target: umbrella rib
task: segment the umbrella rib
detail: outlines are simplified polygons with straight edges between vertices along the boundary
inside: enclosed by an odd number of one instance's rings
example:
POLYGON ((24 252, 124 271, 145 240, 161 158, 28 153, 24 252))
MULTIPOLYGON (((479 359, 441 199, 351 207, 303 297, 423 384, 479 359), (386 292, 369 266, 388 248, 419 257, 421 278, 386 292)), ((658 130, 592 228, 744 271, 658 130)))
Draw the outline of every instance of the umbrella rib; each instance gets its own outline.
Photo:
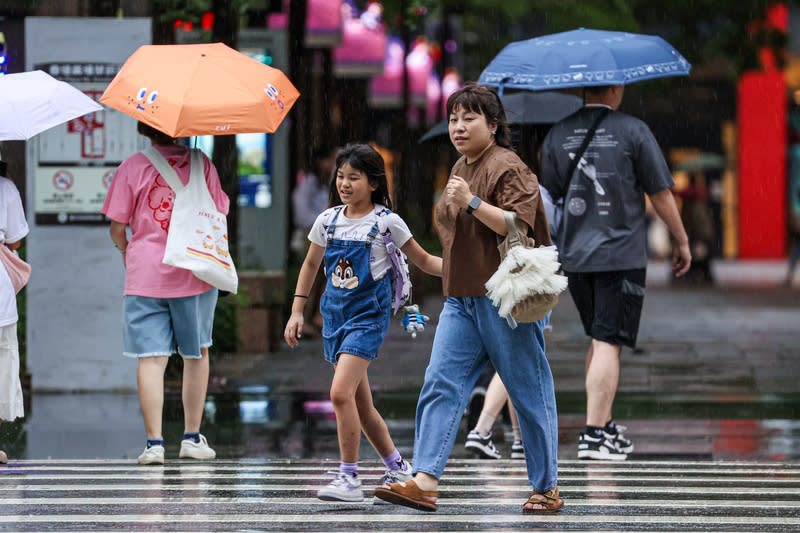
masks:
MULTIPOLYGON (((254 100, 257 101, 261 98, 261 92, 255 90, 248 86, 241 87, 250 94, 250 96, 254 97, 254 100)), ((225 65, 220 65, 220 68, 230 75, 233 76, 234 73, 227 69, 225 65)), ((245 56, 249 60, 258 62, 254 59, 245 56)), ((267 124, 270 128, 268 129, 272 129, 272 124, 267 124)), ((269 68, 265 64, 264 67, 269 68)))
MULTIPOLYGON (((183 102, 185 105, 187 96, 194 85, 194 80, 197 75, 200 69, 196 66, 190 76, 189 83, 186 84, 186 88, 179 102, 183 102)), ((173 124, 173 128, 175 131, 175 137, 181 137, 180 133, 178 130, 178 125, 182 124, 182 120, 183 116, 186 106, 180 104, 179 111, 176 116, 175 123, 173 124)))

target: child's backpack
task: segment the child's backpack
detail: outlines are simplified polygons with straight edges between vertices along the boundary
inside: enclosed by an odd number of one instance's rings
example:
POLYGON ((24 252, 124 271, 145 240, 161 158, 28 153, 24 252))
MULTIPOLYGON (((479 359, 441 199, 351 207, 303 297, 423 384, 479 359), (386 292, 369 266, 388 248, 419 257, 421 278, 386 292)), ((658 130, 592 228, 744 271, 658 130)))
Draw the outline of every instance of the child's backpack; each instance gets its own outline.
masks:
MULTIPOLYGON (((412 285, 411 281, 407 256, 395 245, 391 238, 391 234, 386 224, 386 216, 391 214, 391 210, 380 204, 375 204, 375 212, 378 217, 378 229, 387 250, 391 262, 392 300, 392 309, 394 315, 402 305, 410 302, 412 285)), ((323 223, 323 227, 326 231, 336 214, 345 206, 337 206, 330 210, 323 223)))
POLYGON ((392 264, 393 312, 394 315, 403 304, 410 302, 412 285, 410 278, 408 259, 405 253, 395 246, 387 226, 385 217, 391 213, 389 209, 376 203, 376 213, 378 216, 378 227, 392 264))

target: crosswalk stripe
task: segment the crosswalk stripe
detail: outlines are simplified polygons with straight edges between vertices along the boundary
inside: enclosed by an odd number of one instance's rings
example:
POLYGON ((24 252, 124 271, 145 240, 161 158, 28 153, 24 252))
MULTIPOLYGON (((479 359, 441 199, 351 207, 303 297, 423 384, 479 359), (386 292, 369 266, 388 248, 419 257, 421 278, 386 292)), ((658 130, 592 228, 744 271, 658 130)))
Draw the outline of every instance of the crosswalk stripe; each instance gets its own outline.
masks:
MULTIPOLYGON (((173 505, 215 503, 247 503, 268 505, 273 504, 282 504, 298 506, 330 507, 332 502, 306 497, 302 498, 248 497, 227 497, 223 496, 191 497, 172 496, 163 498, 147 497, 121 497, 105 498, 63 497, 56 500, 42 497, 32 498, 7 498, 0 502, 0 510, 3 506, 38 505, 132 505, 155 504, 173 505)), ((669 508, 673 506, 680 506, 684 509, 764 509, 764 504, 755 502, 742 502, 738 500, 720 500, 699 503, 682 500, 654 499, 652 500, 629 500, 624 503, 625 507, 640 508, 669 508)), ((476 500, 472 498, 445 498, 438 503, 440 507, 468 505, 473 507, 490 506, 520 506, 524 496, 512 498, 493 497, 490 501, 476 500)), ((612 506, 621 504, 620 499, 600 498, 581 498, 567 497, 570 508, 605 505, 612 506)), ((800 500, 770 503, 769 508, 775 511, 800 509, 800 500)))
MULTIPOLYGON (((82 522, 95 523, 142 524, 163 522, 168 518, 171 523, 267 523, 271 524, 286 523, 329 523, 335 521, 332 517, 309 514, 278 515, 274 514, 254 514, 245 515, 233 514, 216 515, 172 516, 166 517, 161 514, 146 514, 103 516, 92 515, 24 516, 7 516, 3 519, 9 522, 51 523, 78 523, 82 522)), ((604 524, 622 523, 634 521, 643 521, 662 524, 703 524, 709 520, 705 516, 661 516, 633 517, 626 515, 606 515, 596 516, 556 514, 546 515, 501 514, 489 516, 481 515, 453 515, 431 514, 415 514, 414 522, 452 522, 468 524, 484 524, 492 522, 530 522, 604 524)), ((790 526, 800 526, 800 518, 735 516, 735 517, 715 516, 713 521, 714 525, 749 525, 756 524, 790 526)), ((350 514, 343 521, 354 523, 366 523, 373 524, 376 520, 374 515, 350 514)), ((379 519, 383 522, 405 523, 410 520, 406 514, 385 514, 379 519)))
POLYGON ((796 465, 775 463, 732 463, 663 461, 614 463, 573 461, 559 462, 559 485, 567 506, 557 515, 524 515, 520 509, 530 490, 523 461, 450 460, 439 488, 439 512, 422 513, 401 507, 372 505, 372 490, 383 471, 381 463, 365 461, 361 472, 365 497, 364 503, 343 503, 317 500, 314 493, 330 478, 324 473, 337 463, 318 460, 230 460, 201 463, 177 462, 161 467, 139 467, 132 461, 18 461, 0 467, 0 531, 99 531, 111 529, 153 529, 175 531, 243 530, 374 531, 386 523, 386 529, 410 531, 502 531, 537 528, 631 531, 777 531, 800 530, 800 469, 796 465))
MULTIPOLYGON (((282 485, 264 484, 242 485, 212 484, 206 483, 201 486, 186 485, 174 486, 158 486, 145 484, 135 485, 79 485, 57 486, 20 485, 0 487, 0 491, 6 492, 15 491, 112 491, 148 490, 169 491, 217 491, 230 492, 239 491, 243 492, 264 491, 315 491, 324 484, 321 482, 313 485, 301 484, 282 485)), ((655 487, 629 486, 610 484, 606 486, 589 486, 569 484, 560 485, 561 492, 565 494, 572 492, 597 493, 639 494, 644 493, 658 494, 715 495, 734 495, 751 496, 766 495, 762 487, 751 488, 745 487, 694 487, 679 483, 673 488, 655 487)), ((448 486, 444 481, 439 488, 439 494, 458 493, 480 493, 489 492, 530 491, 530 486, 525 484, 496 486, 485 484, 481 479, 478 485, 458 487, 448 486)), ((800 488, 784 488, 770 488, 769 497, 800 495, 800 488)), ((371 488, 365 484, 364 489, 371 488)))

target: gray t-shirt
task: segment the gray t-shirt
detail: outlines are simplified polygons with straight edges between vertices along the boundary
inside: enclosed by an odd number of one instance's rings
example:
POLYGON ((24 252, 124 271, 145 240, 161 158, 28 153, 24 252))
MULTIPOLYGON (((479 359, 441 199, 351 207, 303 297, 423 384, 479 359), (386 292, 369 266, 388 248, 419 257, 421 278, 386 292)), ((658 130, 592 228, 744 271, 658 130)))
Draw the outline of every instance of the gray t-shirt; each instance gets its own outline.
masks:
POLYGON ((617 111, 610 112, 602 121, 570 181, 566 175, 571 161, 602 107, 585 107, 553 126, 543 142, 540 180, 556 200, 564 197, 564 215, 557 239, 562 267, 566 272, 592 272, 646 268, 647 260, 645 222, 645 193, 650 195, 671 187, 674 182, 658 145, 647 125, 638 119, 617 111))

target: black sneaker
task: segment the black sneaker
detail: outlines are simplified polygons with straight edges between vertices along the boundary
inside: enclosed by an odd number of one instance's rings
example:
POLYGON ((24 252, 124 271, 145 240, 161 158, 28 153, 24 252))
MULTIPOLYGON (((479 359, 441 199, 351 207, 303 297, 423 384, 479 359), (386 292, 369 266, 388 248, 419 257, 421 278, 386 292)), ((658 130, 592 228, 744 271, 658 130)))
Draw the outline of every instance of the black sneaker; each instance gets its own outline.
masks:
POLYGON ((581 433, 579 437, 578 448, 578 459, 585 459, 610 460, 626 460, 627 454, 619 449, 607 437, 594 437, 581 433))
POLYGON ((493 443, 490 432, 487 436, 481 436, 477 431, 473 430, 468 434, 465 446, 465 448, 472 451, 481 458, 490 459, 499 459, 501 455, 493 443))
POLYGON ((632 453, 634 448, 633 443, 622 434, 622 431, 628 429, 624 426, 616 425, 617 431, 615 434, 609 433, 605 431, 603 432, 606 439, 612 442, 615 447, 626 454, 632 453))

